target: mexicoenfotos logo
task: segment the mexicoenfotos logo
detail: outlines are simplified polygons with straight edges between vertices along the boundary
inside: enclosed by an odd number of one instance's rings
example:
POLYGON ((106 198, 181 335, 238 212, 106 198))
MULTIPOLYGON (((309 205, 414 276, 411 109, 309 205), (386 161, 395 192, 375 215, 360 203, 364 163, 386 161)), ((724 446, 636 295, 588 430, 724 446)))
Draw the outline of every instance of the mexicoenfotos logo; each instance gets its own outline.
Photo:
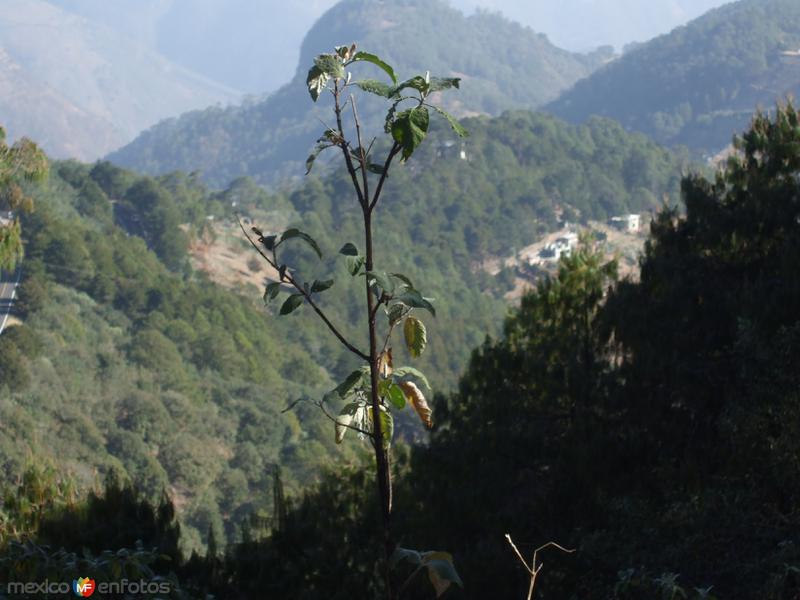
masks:
POLYGON ((83 577, 72 581, 72 589, 76 596, 83 597, 90 597, 94 592, 96 588, 95 581, 87 577, 83 577))
POLYGON ((4 585, 0 582, 0 598, 6 598, 7 596, 33 598, 56 596, 62 597, 69 594, 71 589, 75 596, 86 598, 92 596, 96 591, 100 597, 112 596, 133 597, 141 595, 150 596, 170 596, 172 589, 172 583, 160 577, 148 581, 144 580, 129 580, 125 578, 118 581, 96 581, 87 577, 81 577, 72 581, 71 585, 66 581, 52 581, 34 582, 10 581, 4 585))

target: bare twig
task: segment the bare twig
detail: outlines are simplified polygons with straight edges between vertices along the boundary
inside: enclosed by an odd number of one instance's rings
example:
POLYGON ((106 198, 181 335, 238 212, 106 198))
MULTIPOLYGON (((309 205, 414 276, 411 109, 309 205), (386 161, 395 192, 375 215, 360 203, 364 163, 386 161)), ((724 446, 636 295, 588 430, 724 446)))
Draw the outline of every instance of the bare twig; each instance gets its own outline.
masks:
POLYGON ((340 147, 344 155, 347 170, 350 176, 360 204, 365 211, 368 205, 368 200, 360 186, 352 160, 350 153, 349 146, 346 141, 342 119, 342 112, 343 108, 340 104, 340 90, 338 80, 334 84, 333 94, 334 98, 334 107, 336 118, 338 132, 341 140, 340 147))
POLYGON ((352 94, 350 100, 357 136, 359 155, 359 162, 361 166, 362 176, 362 186, 363 194, 366 199, 370 198, 369 190, 368 175, 367 155, 363 145, 360 118, 359 120, 355 98, 352 94))
POLYGON ((310 293, 305 290, 290 274, 286 274, 287 280, 300 294, 304 296, 305 300, 318 315, 323 322, 327 325, 329 329, 347 349, 364 360, 369 360, 369 356, 354 346, 348 341, 344 337, 332 323, 313 299, 310 293))
POLYGON ((511 537, 510 534, 506 534, 505 536, 507 540, 529 574, 533 575, 535 574, 528 565, 526 561, 516 546, 511 537))
POLYGON ((251 245, 257 252, 260 255, 267 261, 270 266, 277 270, 278 268, 274 261, 264 254, 255 242, 251 238, 244 227, 238 215, 237 216, 237 221, 243 233, 248 241, 251 245))
POLYGON ((513 541, 509 533, 505 537, 522 564, 531 577, 527 600, 532 600, 537 577, 544 565, 540 564, 537 565, 539 552, 551 547, 554 547, 563 552, 568 553, 574 553, 576 549, 567 549, 554 542, 549 542, 541 546, 534 551, 531 566, 529 566, 513 541))

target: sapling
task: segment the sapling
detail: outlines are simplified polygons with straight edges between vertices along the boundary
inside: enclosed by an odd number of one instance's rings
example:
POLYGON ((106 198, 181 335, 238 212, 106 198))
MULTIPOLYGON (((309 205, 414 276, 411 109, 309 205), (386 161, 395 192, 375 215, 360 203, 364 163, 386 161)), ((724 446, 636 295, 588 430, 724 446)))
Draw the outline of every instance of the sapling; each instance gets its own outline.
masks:
POLYGON ((371 443, 375 456, 377 493, 380 507, 385 580, 388 598, 396 598, 419 572, 426 571, 439 597, 453 583, 461 584, 450 554, 443 552, 420 552, 395 547, 392 532, 392 484, 389 459, 394 430, 394 412, 411 405, 426 428, 433 428, 432 410, 422 389, 431 389, 426 376, 414 367, 393 365, 391 341, 400 330, 411 357, 420 357, 427 345, 427 330, 420 313, 436 316, 432 300, 424 296, 405 274, 382 270, 375 264, 373 222, 387 178, 396 161, 407 162, 427 136, 432 113, 443 117, 458 136, 466 136, 466 131, 449 113, 431 103, 431 94, 459 87, 460 79, 432 77, 427 73, 399 82, 392 67, 377 56, 350 46, 338 46, 333 53, 318 55, 307 75, 308 92, 315 103, 324 96, 332 101, 334 124, 324 130, 305 164, 309 173, 321 153, 330 149, 340 152, 363 218, 363 248, 350 241, 339 250, 354 281, 363 281, 366 303, 363 321, 367 334, 367 346, 347 338, 325 313, 320 303, 321 295, 335 284, 333 279, 305 281, 281 259, 280 248, 292 239, 304 242, 322 259, 320 247, 311 235, 295 227, 274 235, 266 235, 255 226, 247 239, 277 273, 277 279, 265 286, 264 301, 273 302, 285 287, 292 290, 278 311, 284 316, 307 304, 345 348, 365 363, 316 404, 334 423, 334 436, 339 444, 350 429, 371 443), (383 128, 388 138, 388 151, 376 158, 375 137, 367 145, 357 104, 357 93, 367 93, 383 98, 389 104, 383 128), (403 559, 417 567, 395 593, 390 569, 403 559), (350 69, 368 62, 382 70, 388 81, 373 79, 354 79, 350 69), (336 416, 329 411, 333 399, 345 403, 336 416), (344 122, 349 121, 356 139, 349 139, 344 122))

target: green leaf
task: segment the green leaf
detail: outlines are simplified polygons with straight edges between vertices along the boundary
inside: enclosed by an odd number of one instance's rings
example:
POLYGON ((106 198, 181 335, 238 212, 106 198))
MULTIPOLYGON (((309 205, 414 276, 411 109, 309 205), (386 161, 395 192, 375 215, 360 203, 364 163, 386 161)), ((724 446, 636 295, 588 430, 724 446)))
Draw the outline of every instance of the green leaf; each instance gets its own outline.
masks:
POLYGON ((321 142, 316 144, 310 155, 308 157, 305 164, 306 168, 306 175, 310 174, 314 163, 320 154, 325 150, 334 146, 330 143, 321 142))
POLYGON ((397 79, 395 74, 393 68, 377 56, 366 52, 359 51, 352 56, 350 63, 354 62, 363 61, 368 62, 377 66, 385 72, 391 79, 393 83, 397 84, 397 79))
POLYGON ((414 289, 414 285, 408 277, 403 274, 399 273, 390 273, 391 276, 397 279, 402 282, 406 286, 411 289, 414 289))
POLYGON ((427 310, 435 317, 435 310, 429 299, 423 298, 417 290, 408 290, 397 296, 394 299, 412 308, 419 308, 427 310))
POLYGON ((437 113, 446 119, 455 133, 460 137, 468 137, 469 135, 468 131, 461 125, 455 117, 440 108, 435 106, 431 106, 437 113))
POLYGON ((327 290, 334 285, 334 280, 315 280, 311 287, 311 293, 320 293, 327 290))
POLYGON ((404 335, 407 348, 412 357, 417 358, 421 356, 427 344, 427 333, 424 323, 415 317, 408 317, 404 324, 404 335))
POLYGON ((322 136, 317 140, 318 143, 329 142, 334 145, 340 144, 343 140, 342 136, 336 131, 332 129, 326 129, 322 136))
POLYGON ((317 66, 315 64, 309 71, 307 77, 307 85, 311 98, 315 103, 324 89, 330 77, 317 66))
POLYGON ((393 138, 402 148, 402 160, 405 161, 409 158, 426 137, 429 125, 429 112, 425 106, 421 106, 404 111, 396 116, 391 126, 391 131, 393 138))
POLYGON ((405 313, 406 307, 401 304, 394 304, 389 307, 387 311, 387 315, 390 325, 392 325, 400 321, 405 313))
POLYGON ((301 306, 304 302, 304 298, 302 294, 291 294, 287 299, 281 307, 280 311, 280 315, 287 315, 291 313, 301 306))
POLYGON ((290 228, 283 232, 280 239, 280 243, 293 238, 299 238, 305 241, 313 249, 320 259, 322 258, 322 253, 316 241, 309 235, 295 228, 290 228))
POLYGON ((395 86, 392 93, 392 98, 400 98, 402 90, 411 88, 421 93, 425 93, 428 88, 428 84, 423 76, 418 75, 406 80, 395 86))
POLYGON ((399 410, 401 410, 405 407, 406 403, 405 395, 402 390, 397 384, 391 383, 386 390, 386 396, 392 405, 399 410))
POLYGON ((272 235, 264 237, 260 237, 260 240, 267 250, 271 251, 274 249, 276 237, 278 236, 272 235))
POLYGON ((359 410, 364 410, 358 403, 351 403, 344 406, 335 420, 335 440, 337 444, 341 443, 349 427, 356 418, 359 410))
POLYGON ((343 399, 347 397, 350 393, 364 378, 365 374, 369 372, 369 367, 363 367, 350 373, 345 380, 332 390, 331 394, 336 394, 343 399))
POLYGON ((386 83, 373 79, 363 79, 365 80, 360 80, 353 83, 363 91, 386 98, 390 97, 394 88, 386 83))
POLYGON ((375 285, 379 287, 389 295, 391 295, 395 287, 389 276, 384 272, 367 272, 366 275, 368 279, 370 286, 375 285))
POLYGON ((314 65, 323 73, 334 79, 340 79, 345 77, 345 71, 343 61, 335 54, 321 54, 314 59, 314 65))
POLYGON ((379 175, 383 175, 385 171, 384 166, 379 164, 373 163, 368 163, 367 168, 369 172, 379 175))
POLYGON ((281 284, 278 282, 271 282, 267 284, 263 298, 265 303, 268 303, 276 298, 280 292, 280 288, 281 284))
POLYGON ((416 368, 408 366, 404 366, 393 370, 393 373, 396 379, 406 379, 410 376, 415 378, 421 382, 428 390, 432 390, 429 382, 426 376, 416 368))
POLYGON ((460 89, 460 78, 444 78, 432 77, 429 82, 429 92, 435 92, 453 88, 460 89))
POLYGON ((346 264, 348 272, 353 276, 358 275, 361 269, 364 265, 366 261, 365 257, 358 255, 360 256, 346 256, 346 264))
MULTIPOLYGON (((381 405, 379 412, 381 421, 381 428, 383 439, 383 446, 384 450, 388 450, 390 448, 393 437, 394 429, 394 422, 392 414, 381 405)), ((368 410, 372 411, 372 407, 368 410)))
POLYGON ((354 244, 348 242, 340 249, 339 253, 343 255, 350 256, 358 256, 359 252, 357 248, 354 244))

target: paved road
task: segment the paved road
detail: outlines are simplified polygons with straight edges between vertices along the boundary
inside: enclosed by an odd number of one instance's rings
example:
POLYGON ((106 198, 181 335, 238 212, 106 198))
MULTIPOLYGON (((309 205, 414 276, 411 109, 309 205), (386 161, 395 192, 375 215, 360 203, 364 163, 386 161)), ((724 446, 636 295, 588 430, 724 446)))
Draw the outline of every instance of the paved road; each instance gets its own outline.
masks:
POLYGON ((14 272, 0 272, 0 335, 5 328, 8 318, 12 311, 17 288, 22 270, 18 269, 14 272))

